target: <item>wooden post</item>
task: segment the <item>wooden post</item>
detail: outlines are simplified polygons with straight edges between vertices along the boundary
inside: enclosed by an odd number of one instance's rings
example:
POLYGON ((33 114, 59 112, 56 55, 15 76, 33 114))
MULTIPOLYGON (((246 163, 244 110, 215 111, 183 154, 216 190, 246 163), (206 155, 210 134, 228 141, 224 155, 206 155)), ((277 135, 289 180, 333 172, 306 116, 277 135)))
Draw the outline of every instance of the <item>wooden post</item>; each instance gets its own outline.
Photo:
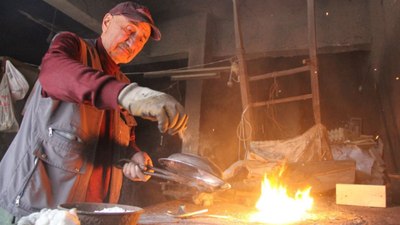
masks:
POLYGON ((310 62, 311 84, 311 89, 313 97, 312 99, 314 116, 315 122, 317 124, 321 123, 320 104, 319 95, 318 72, 317 48, 316 39, 316 34, 315 11, 315 0, 307 0, 308 12, 308 38, 309 48, 310 62))
MULTIPOLYGON (((253 124, 251 102, 250 104, 251 99, 251 95, 249 91, 249 85, 247 71, 247 67, 245 59, 245 51, 243 45, 241 30, 240 23, 238 16, 238 9, 237 0, 233 0, 233 11, 234 19, 235 37, 236 55, 238 60, 239 70, 240 89, 241 93, 242 109, 244 113, 243 118, 252 124, 253 124)), ((244 132, 244 137, 246 137, 245 143, 245 148, 249 148, 249 143, 251 139, 251 131, 249 126, 245 123, 243 124, 244 132)))

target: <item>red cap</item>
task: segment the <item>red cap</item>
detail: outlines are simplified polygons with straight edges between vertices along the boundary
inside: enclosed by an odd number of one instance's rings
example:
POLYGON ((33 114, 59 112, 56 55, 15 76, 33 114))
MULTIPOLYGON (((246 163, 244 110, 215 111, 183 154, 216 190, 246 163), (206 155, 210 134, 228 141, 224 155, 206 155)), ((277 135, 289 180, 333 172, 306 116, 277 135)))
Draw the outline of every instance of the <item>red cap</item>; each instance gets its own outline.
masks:
POLYGON ((128 2, 123 2, 118 4, 108 12, 112 15, 122 15, 131 19, 134 21, 139 22, 144 22, 148 23, 151 27, 151 36, 154 40, 158 40, 157 41, 161 39, 161 34, 159 30, 154 24, 154 22, 151 16, 150 12, 147 7, 141 5, 137 3, 130 1, 126 1, 128 2))

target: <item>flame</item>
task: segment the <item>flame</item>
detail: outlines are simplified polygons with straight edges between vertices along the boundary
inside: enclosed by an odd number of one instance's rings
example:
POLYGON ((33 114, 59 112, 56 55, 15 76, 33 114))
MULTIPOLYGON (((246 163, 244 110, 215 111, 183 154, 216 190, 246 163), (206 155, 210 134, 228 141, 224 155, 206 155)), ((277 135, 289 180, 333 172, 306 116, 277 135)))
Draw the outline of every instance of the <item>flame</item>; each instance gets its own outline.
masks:
POLYGON ((308 215, 307 211, 311 210, 313 203, 313 199, 310 195, 311 186, 302 191, 298 190, 293 197, 288 196, 286 188, 277 181, 275 182, 270 181, 266 175, 264 175, 264 179, 261 186, 261 195, 257 202, 256 207, 258 211, 250 216, 250 222, 257 222, 273 224, 286 224, 295 222, 304 219, 308 215))

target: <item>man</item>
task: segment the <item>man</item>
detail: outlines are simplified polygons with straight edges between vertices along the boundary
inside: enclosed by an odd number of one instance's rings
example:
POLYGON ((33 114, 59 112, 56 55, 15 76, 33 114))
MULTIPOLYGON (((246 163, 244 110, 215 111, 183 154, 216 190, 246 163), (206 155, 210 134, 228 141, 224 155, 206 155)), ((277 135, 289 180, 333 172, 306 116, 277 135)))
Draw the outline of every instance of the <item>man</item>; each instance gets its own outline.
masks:
POLYGON ((139 53, 150 37, 158 41, 161 35, 146 7, 132 2, 123 2, 111 9, 104 17, 102 23, 102 35, 96 40, 85 40, 70 32, 62 32, 55 37, 42 61, 38 81, 33 90, 19 131, 0 164, 0 207, 14 217, 19 218, 45 208, 55 208, 59 204, 67 202, 105 202, 116 203, 119 199, 122 182, 122 174, 134 181, 147 181, 150 177, 141 172, 153 164, 150 157, 138 149, 134 143, 133 128, 136 124, 133 115, 157 121, 160 132, 167 132, 172 135, 182 132, 186 129, 187 117, 181 105, 172 97, 166 94, 139 86, 135 83, 129 84, 129 80, 119 70, 119 64, 128 63, 139 53), (115 166, 118 159, 130 157, 134 163, 124 164, 122 171, 115 166))

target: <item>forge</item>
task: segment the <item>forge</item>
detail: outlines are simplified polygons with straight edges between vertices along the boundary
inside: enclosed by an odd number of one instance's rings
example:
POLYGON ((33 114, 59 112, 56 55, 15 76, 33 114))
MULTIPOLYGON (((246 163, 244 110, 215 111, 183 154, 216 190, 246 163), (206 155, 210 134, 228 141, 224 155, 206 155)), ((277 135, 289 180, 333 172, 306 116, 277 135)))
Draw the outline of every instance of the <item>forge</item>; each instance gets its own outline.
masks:
MULTIPOLYGON (((280 142, 261 142, 253 144, 252 149, 245 160, 238 161, 222 173, 223 179, 230 184, 231 188, 208 192, 203 192, 168 181, 162 184, 163 194, 174 197, 174 200, 164 202, 147 207, 138 224, 305 224, 315 224, 326 225, 339 224, 356 225, 379 224, 385 225, 394 224, 399 224, 400 212, 396 195, 400 187, 392 180, 385 180, 385 184, 372 184, 370 179, 361 179, 360 163, 359 158, 352 160, 339 159, 337 152, 345 152, 343 148, 333 145, 333 154, 329 155, 327 151, 315 151, 322 148, 316 143, 326 143, 319 138, 318 131, 324 131, 323 127, 315 127, 297 138, 280 142), (300 157, 310 159, 325 159, 323 160, 312 160, 308 162, 296 162, 300 157), (284 155, 289 161, 279 160, 277 152, 284 155), (268 157, 268 160, 261 160, 262 157, 268 157), (303 143, 308 143, 308 147, 304 147, 303 143)), ((354 152, 354 148, 346 147, 354 152)), ((375 166, 373 172, 380 166, 375 166)))
MULTIPOLYGON (((329 225, 356 225, 379 224, 385 225, 398 224, 400 217, 400 207, 396 205, 391 205, 386 208, 366 207, 342 205, 336 204, 335 195, 331 193, 323 195, 313 196, 314 202, 312 209, 308 211, 307 215, 299 221, 290 223, 274 223, 252 222, 250 218, 257 210, 254 206, 249 205, 251 197, 248 197, 246 202, 242 195, 242 203, 233 197, 226 194, 224 198, 216 199, 213 205, 205 207, 194 204, 189 201, 176 200, 158 204, 145 208, 145 212, 140 219, 139 224, 146 225, 160 224, 164 225, 171 224, 229 224, 293 224, 306 225, 310 224, 329 225), (184 218, 174 217, 165 212, 173 212, 177 213, 182 206, 185 208, 186 212, 197 212, 207 210, 207 212, 184 218)), ((289 217, 290 213, 289 208, 286 213, 289 217)))

